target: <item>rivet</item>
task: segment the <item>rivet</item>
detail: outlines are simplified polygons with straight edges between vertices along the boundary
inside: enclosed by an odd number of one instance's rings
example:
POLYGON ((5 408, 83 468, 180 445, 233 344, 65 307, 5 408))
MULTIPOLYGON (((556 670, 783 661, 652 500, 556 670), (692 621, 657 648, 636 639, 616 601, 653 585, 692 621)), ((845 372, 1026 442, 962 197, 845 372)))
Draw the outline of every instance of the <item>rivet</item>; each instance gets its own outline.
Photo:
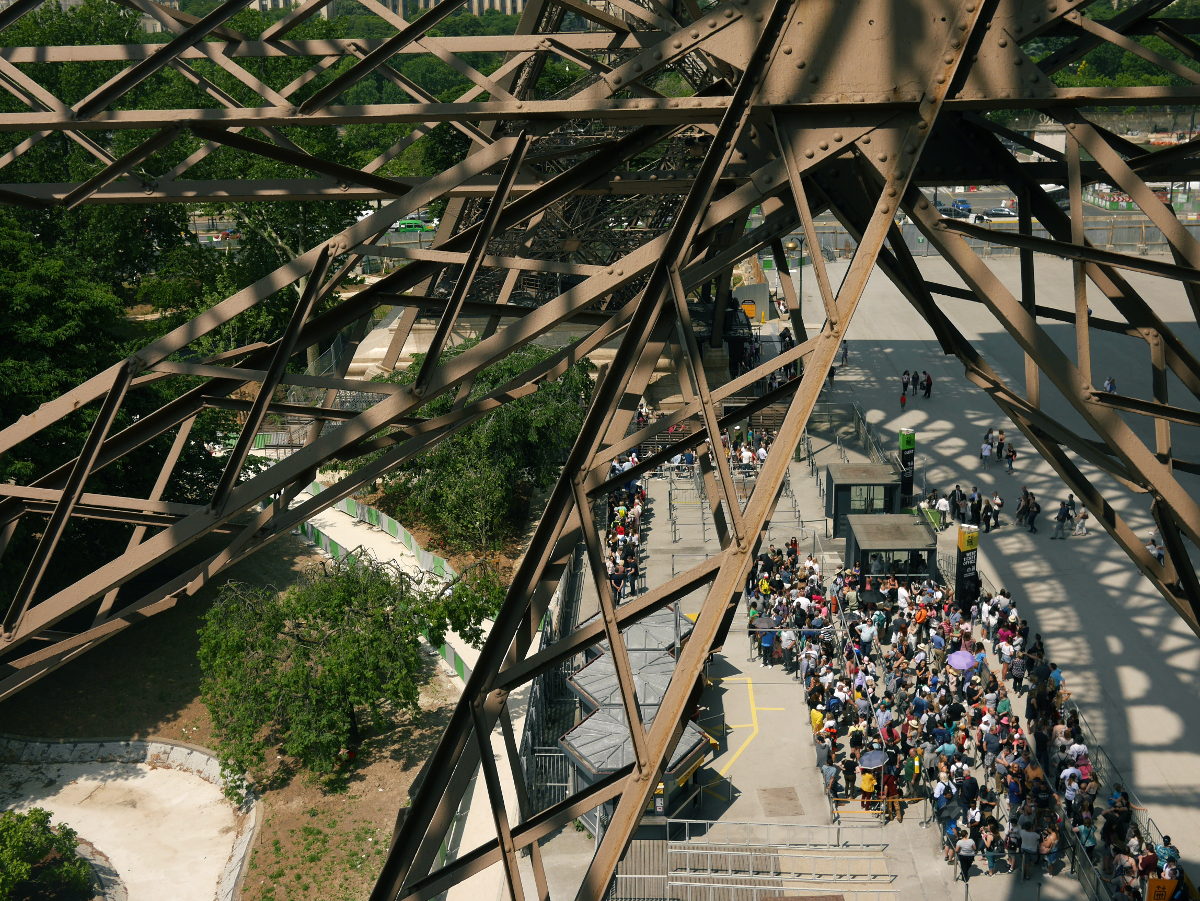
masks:
POLYGON ((887 192, 887 196, 891 197, 895 197, 899 191, 894 187, 890 187, 887 192))
POLYGON ((1055 4, 1050 4, 1048 7, 1048 11, 1052 13, 1056 12, 1057 10, 1057 5, 1055 4))
POLYGON ((661 61, 663 58, 663 54, 660 52, 658 52, 654 54, 654 59, 657 61, 661 61))
POLYGON ((976 8, 974 3, 970 3, 965 6, 966 13, 973 13, 976 8))
POLYGON ((819 76, 815 73, 809 76, 809 82, 816 84, 819 80, 819 76))
POLYGON ((819 146, 822 151, 827 151, 829 147, 829 143, 826 141, 821 141, 819 146))
POLYGON ((834 141, 840 143, 843 139, 843 135, 840 133, 835 133, 833 136, 834 141))
POLYGON ((709 28, 715 28, 717 25, 717 21, 714 17, 713 19, 708 20, 707 24, 709 28))
POLYGON ((946 77, 943 75, 938 75, 936 78, 936 84, 944 84, 946 81, 946 77))
POLYGON ((1007 39, 1001 38, 998 42, 999 47, 1004 48, 1008 46, 1008 42, 1007 39))
POLYGON ((801 60, 796 63, 796 68, 801 69, 806 68, 806 61, 801 60))
POLYGON ((690 32, 690 37, 697 40, 700 36, 699 30, 694 30, 690 32))
POLYGON ((920 121, 917 126, 919 130, 925 130, 929 128, 929 123, 924 121, 920 121))
POLYGON ((809 159, 811 159, 815 156, 815 152, 810 148, 804 151, 804 156, 809 159))
POLYGON ((611 269, 608 269, 606 274, 610 276, 614 275, 614 270, 610 268, 611 269))
POLYGON ((870 135, 866 135, 861 139, 861 143, 865 145, 869 145, 871 143, 872 139, 870 135))
POLYGON ((862 95, 856 95, 854 99, 855 99, 855 102, 860 103, 865 102, 865 97, 862 95))
POLYGON ((618 276, 622 276, 624 275, 624 271, 623 269, 620 269, 616 270, 616 275, 618 276))
POLYGON ((623 79, 620 75, 615 75, 612 79, 613 85, 618 85, 622 83, 623 79))
POLYGON ((928 209, 929 203, 927 199, 922 196, 920 200, 918 200, 917 205, 919 209, 928 209))
POLYGON ((635 64, 633 67, 634 71, 639 73, 643 71, 643 66, 639 63, 640 64, 635 64))
POLYGON ((956 39, 951 42, 951 48, 958 50, 961 46, 961 42, 956 39))
POLYGON ((1029 79, 1031 83, 1037 83, 1039 80, 1039 76, 1035 73, 1030 75, 1029 79))
POLYGON ((764 16, 760 12, 754 16, 754 21, 760 23, 764 21, 764 16))
POLYGON ((727 8, 724 12, 725 18, 731 18, 734 16, 734 12, 732 8, 727 8))
POLYGON ((1034 15, 1031 20, 1035 23, 1039 23, 1041 20, 1041 16, 1039 15, 1034 15))
POLYGON ((682 49, 682 41, 677 39, 672 43, 673 49, 682 49))
POLYGON ((763 180, 764 184, 770 184, 773 180, 773 176, 769 175, 764 175, 763 180))
POLYGON ((885 153, 879 153, 877 156, 877 160, 880 162, 886 162, 889 156, 885 153))
POLYGON ((883 214, 889 214, 891 210, 891 206, 885 203, 880 205, 879 212, 883 214))
POLYGON ((783 48, 783 54, 786 55, 791 55, 793 51, 791 47, 787 47, 783 48))
POLYGON ((953 55, 948 54, 944 56, 943 60, 945 64, 952 64, 955 59, 953 55))
POLYGON ((1019 57, 1014 60, 1014 65, 1017 66, 1021 66, 1023 63, 1023 58, 1019 57))

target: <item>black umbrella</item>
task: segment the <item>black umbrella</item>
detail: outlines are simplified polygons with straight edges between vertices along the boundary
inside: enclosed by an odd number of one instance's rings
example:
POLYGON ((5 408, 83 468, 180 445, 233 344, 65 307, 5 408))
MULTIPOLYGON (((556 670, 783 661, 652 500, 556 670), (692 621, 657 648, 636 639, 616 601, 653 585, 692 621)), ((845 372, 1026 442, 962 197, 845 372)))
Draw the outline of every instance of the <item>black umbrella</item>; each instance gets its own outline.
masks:
POLYGON ((771 617, 763 616, 758 616, 753 620, 752 625, 753 628, 759 630, 775 630, 777 627, 774 621, 771 617))

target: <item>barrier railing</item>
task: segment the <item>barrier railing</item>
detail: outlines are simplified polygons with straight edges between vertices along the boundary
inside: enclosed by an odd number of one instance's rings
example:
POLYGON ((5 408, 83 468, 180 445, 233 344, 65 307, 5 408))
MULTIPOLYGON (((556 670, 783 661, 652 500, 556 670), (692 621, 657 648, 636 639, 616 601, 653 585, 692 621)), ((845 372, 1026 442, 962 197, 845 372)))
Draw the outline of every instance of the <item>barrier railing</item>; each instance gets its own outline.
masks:
POLYGON ((669 876, 698 872, 714 875, 721 871, 728 875, 753 877, 757 875, 801 879, 877 879, 891 881, 896 877, 888 871, 888 860, 878 856, 857 856, 807 853, 800 850, 780 850, 769 845, 740 848, 725 846, 710 848, 681 846, 673 843, 668 845, 669 876))
POLYGON ((880 824, 843 825, 768 823, 749 821, 714 821, 691 819, 671 819, 668 824, 668 837, 671 842, 692 842, 714 845, 760 845, 781 848, 866 848, 882 850, 888 847, 880 824))

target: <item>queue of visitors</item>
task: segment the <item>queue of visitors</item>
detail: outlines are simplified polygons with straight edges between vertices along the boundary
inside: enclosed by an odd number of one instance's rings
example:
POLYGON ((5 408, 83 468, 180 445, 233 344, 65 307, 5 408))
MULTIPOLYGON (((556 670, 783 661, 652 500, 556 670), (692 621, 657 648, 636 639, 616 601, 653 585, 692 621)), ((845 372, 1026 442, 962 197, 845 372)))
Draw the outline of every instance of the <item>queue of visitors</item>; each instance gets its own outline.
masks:
MULTIPOLYGON (((619 604, 623 599, 636 593, 641 583, 641 554, 643 523, 646 514, 647 494, 641 480, 632 479, 607 495, 606 565, 609 585, 614 603, 619 604)), ((638 464, 636 452, 613 461, 610 471, 610 478, 616 477, 638 464)))
MULTIPOLYGON (((761 554, 745 588, 751 646, 763 666, 779 666, 804 682, 820 771, 827 791, 836 799, 852 798, 887 821, 902 821, 913 805, 928 803, 943 835, 945 860, 957 868, 956 878, 1019 872, 1023 878, 1061 872, 1068 848, 1083 849, 1113 898, 1141 897, 1149 878, 1181 879, 1178 850, 1167 835, 1157 843, 1139 830, 1128 795, 1118 784, 1105 794, 1074 710, 1067 705, 1063 671, 1047 659, 1041 636, 1031 631, 1007 590, 971 603, 958 603, 951 590, 930 580, 906 583, 885 577, 876 592, 858 592, 854 574, 840 567, 828 578, 811 556, 802 561, 794 541, 761 554), (1023 695, 1026 702, 1024 723, 1013 702, 1023 695), (985 642, 999 661, 999 672, 991 668, 985 642)), ((1187 897, 1181 887, 1170 898, 1187 897)))

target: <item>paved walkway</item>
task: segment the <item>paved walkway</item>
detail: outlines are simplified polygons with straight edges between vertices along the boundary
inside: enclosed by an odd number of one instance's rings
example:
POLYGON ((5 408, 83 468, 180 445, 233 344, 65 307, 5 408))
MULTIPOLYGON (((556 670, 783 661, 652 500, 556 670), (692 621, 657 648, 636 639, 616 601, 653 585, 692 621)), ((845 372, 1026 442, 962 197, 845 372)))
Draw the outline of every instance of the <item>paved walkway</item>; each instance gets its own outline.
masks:
POLYGON ((40 807, 51 811, 53 823, 64 822, 106 855, 127 890, 129 901, 211 901, 237 837, 237 816, 219 788, 192 773, 141 763, 7 764, 0 787, 0 810, 10 806, 18 810, 40 807))
MULTIPOLYGON (((997 586, 1010 588, 1034 630, 1042 634, 1050 656, 1063 669, 1074 700, 1161 829, 1174 837, 1190 870, 1200 865, 1200 837, 1200 815, 1200 719, 1191 714, 1200 709, 1200 643, 1102 530, 1084 538, 1050 542, 1048 526, 1035 536, 1010 525, 980 538, 981 568, 997 586)), ((1043 500, 1043 525, 1066 492, 1049 466, 1038 458, 985 394, 965 380, 958 360, 943 355, 929 328, 878 272, 873 278, 850 329, 850 365, 840 368, 830 399, 858 400, 883 435, 905 426, 917 430, 918 483, 945 489, 959 483, 1002 492, 1010 518, 1023 484, 1043 500), (977 447, 988 427, 1005 428, 1020 453, 1014 476, 997 466, 980 470, 977 447), (905 369, 928 370, 935 380, 931 399, 911 398, 906 411, 899 410, 899 374, 905 369)), ((955 322, 1010 384, 1023 386, 1023 360, 1014 343, 978 304, 956 300, 945 304, 955 322)), ((1149 367, 1136 340, 1105 334, 1092 337, 1097 382, 1113 374, 1122 392, 1150 397, 1149 367)), ((1199 341, 1196 324, 1180 286, 1129 272, 1129 280, 1194 349, 1199 341)), ((1146 499, 1089 470, 1111 503, 1143 537, 1153 529, 1146 499)), ((1038 257, 1039 303, 1066 308, 1071 295, 1069 264, 1038 257)), ((1042 379, 1042 410, 1073 427, 1079 425, 1077 413, 1042 379)), ((1176 454, 1188 460, 1200 455, 1200 436, 1177 425, 1172 432, 1176 454)), ((919 261, 928 280, 961 284, 946 264, 932 258, 919 261)), ((992 267, 1013 290, 1020 284, 1016 258, 993 260, 992 267)), ((1046 327, 1068 355, 1074 357, 1073 328, 1062 323, 1046 327)), ((1153 441, 1152 422, 1129 416, 1132 427, 1146 440, 1153 441)), ((1115 315, 1105 298, 1088 294, 1095 316, 1115 315)), ((1185 488, 1200 497, 1200 478, 1179 474, 1185 488)), ((806 310, 819 309, 820 299, 805 284, 806 310)), ((1172 402, 1187 404, 1173 383, 1172 402)), ((839 263, 832 275, 836 282, 843 268, 839 263)), ((952 545, 950 532, 941 541, 952 545)))

